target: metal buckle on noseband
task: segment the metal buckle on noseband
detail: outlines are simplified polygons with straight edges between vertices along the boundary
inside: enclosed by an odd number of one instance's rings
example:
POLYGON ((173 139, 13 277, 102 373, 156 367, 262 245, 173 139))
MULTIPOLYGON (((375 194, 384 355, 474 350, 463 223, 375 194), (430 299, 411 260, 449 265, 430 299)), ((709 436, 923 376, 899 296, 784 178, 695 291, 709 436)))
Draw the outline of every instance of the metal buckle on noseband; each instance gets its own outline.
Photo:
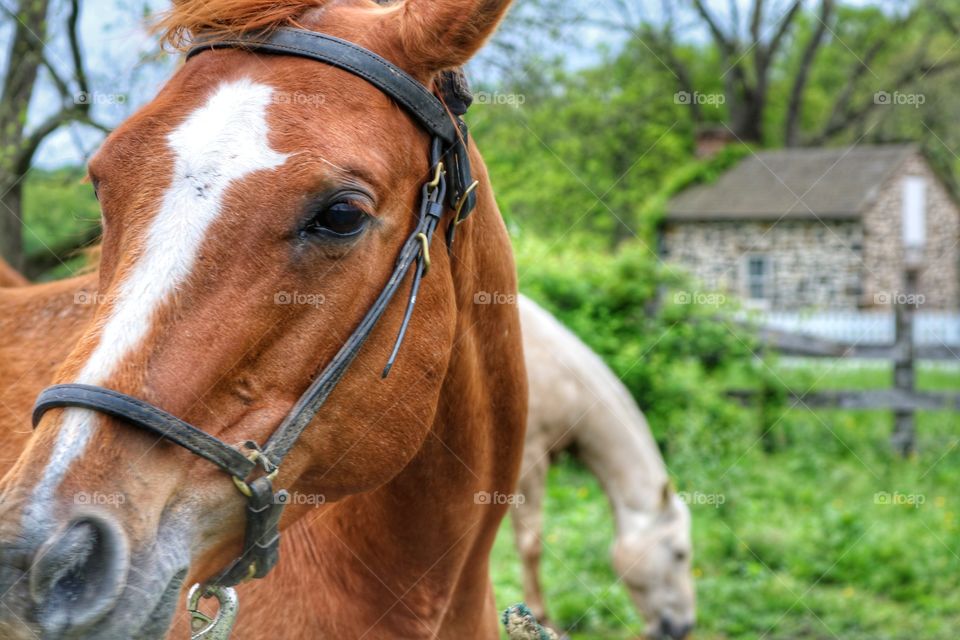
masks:
MULTIPOLYGON (((249 460, 262 468, 265 473, 265 477, 272 482, 279 473, 279 466, 275 465, 265 456, 257 445, 253 441, 248 441, 243 445, 251 450, 247 456, 249 460)), ((248 498, 252 497, 252 491, 245 479, 247 476, 241 477, 232 474, 231 477, 235 485, 242 494, 248 498)))
POLYGON ((196 583, 189 591, 187 608, 191 618, 191 640, 227 640, 235 624, 239 609, 239 601, 235 589, 228 587, 204 587, 196 583), (216 598, 218 605, 218 610, 215 616, 211 618, 199 610, 199 603, 202 598, 216 598))

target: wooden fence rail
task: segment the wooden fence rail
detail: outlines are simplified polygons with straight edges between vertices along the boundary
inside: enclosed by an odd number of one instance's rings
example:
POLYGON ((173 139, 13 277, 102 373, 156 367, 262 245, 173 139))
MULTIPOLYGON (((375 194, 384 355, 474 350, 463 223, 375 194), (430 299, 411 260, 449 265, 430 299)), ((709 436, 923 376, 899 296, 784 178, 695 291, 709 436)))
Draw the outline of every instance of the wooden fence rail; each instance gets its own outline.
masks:
MULTIPOLYGON (((903 347, 897 344, 886 345, 868 344, 854 344, 842 343, 813 336, 798 334, 770 328, 760 328, 757 334, 763 347, 773 350, 783 355, 806 357, 875 359, 892 361, 900 358, 903 347)), ((913 347, 915 360, 952 361, 960 361, 960 348, 953 348, 947 345, 917 345, 913 347)))
MULTIPOLYGON (((936 411, 941 410, 960 411, 960 394, 932 392, 906 391, 895 389, 814 391, 805 393, 788 392, 787 403, 792 406, 806 406, 810 408, 831 408, 856 410, 883 409, 908 412, 924 410, 936 411)), ((755 403, 762 392, 754 390, 730 390, 727 395, 746 404, 755 403)))
MULTIPOLYGON (((788 392, 788 403, 815 408, 833 408, 857 410, 884 409, 893 411, 895 420, 891 443, 895 450, 906 457, 916 449, 915 411, 936 410, 960 411, 960 394, 916 391, 916 364, 917 360, 960 361, 960 350, 946 345, 914 345, 913 331, 916 306, 904 303, 896 307, 894 344, 884 345, 841 343, 817 337, 768 328, 761 328, 758 333, 762 349, 769 349, 784 355, 819 358, 858 358, 886 360, 892 362, 894 370, 894 388, 875 390, 833 390, 802 393, 788 392)), ((755 403, 763 393, 755 390, 730 390, 728 394, 744 403, 755 403)), ((905 275, 906 295, 913 292, 916 287, 916 272, 909 269, 905 275)), ((908 301, 911 296, 898 296, 908 301)))

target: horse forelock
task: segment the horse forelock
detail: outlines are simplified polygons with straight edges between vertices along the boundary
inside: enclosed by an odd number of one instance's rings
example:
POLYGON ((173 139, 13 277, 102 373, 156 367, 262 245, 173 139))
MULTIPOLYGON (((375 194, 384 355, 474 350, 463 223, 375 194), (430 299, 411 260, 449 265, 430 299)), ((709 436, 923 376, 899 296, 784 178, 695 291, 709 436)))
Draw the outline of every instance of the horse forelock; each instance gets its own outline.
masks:
POLYGON ((296 25, 299 17, 309 10, 327 5, 330 0, 177 0, 171 9, 161 14, 152 28, 160 34, 162 44, 175 49, 184 49, 189 47, 192 37, 200 33, 214 37, 226 37, 256 30, 267 30, 281 26, 296 25))

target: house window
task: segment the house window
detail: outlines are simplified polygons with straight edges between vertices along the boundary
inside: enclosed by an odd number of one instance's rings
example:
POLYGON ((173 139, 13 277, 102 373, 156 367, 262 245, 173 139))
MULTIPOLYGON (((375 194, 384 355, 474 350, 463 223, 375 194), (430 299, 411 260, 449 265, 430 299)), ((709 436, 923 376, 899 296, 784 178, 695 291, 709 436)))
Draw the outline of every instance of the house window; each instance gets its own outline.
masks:
POLYGON ((927 199, 926 180, 919 176, 908 176, 903 179, 902 218, 902 230, 903 240, 907 261, 916 263, 920 261, 926 241, 926 225, 927 199))
POLYGON ((769 300, 772 296, 771 284, 772 268, 770 257, 765 255, 751 255, 746 257, 745 273, 746 293, 748 300, 763 301, 769 300))

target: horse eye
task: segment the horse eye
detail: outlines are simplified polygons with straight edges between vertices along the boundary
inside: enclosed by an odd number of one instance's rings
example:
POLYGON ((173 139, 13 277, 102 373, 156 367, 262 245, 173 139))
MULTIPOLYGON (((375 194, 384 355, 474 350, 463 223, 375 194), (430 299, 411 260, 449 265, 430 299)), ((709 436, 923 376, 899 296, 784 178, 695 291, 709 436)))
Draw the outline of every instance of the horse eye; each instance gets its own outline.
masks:
POLYGON ((365 227, 369 219, 365 212, 350 201, 338 201, 326 207, 317 213, 310 221, 307 226, 306 231, 341 238, 351 237, 360 233, 365 227))
POLYGON ((676 551, 674 555, 677 562, 684 562, 687 558, 687 553, 684 551, 676 551))

